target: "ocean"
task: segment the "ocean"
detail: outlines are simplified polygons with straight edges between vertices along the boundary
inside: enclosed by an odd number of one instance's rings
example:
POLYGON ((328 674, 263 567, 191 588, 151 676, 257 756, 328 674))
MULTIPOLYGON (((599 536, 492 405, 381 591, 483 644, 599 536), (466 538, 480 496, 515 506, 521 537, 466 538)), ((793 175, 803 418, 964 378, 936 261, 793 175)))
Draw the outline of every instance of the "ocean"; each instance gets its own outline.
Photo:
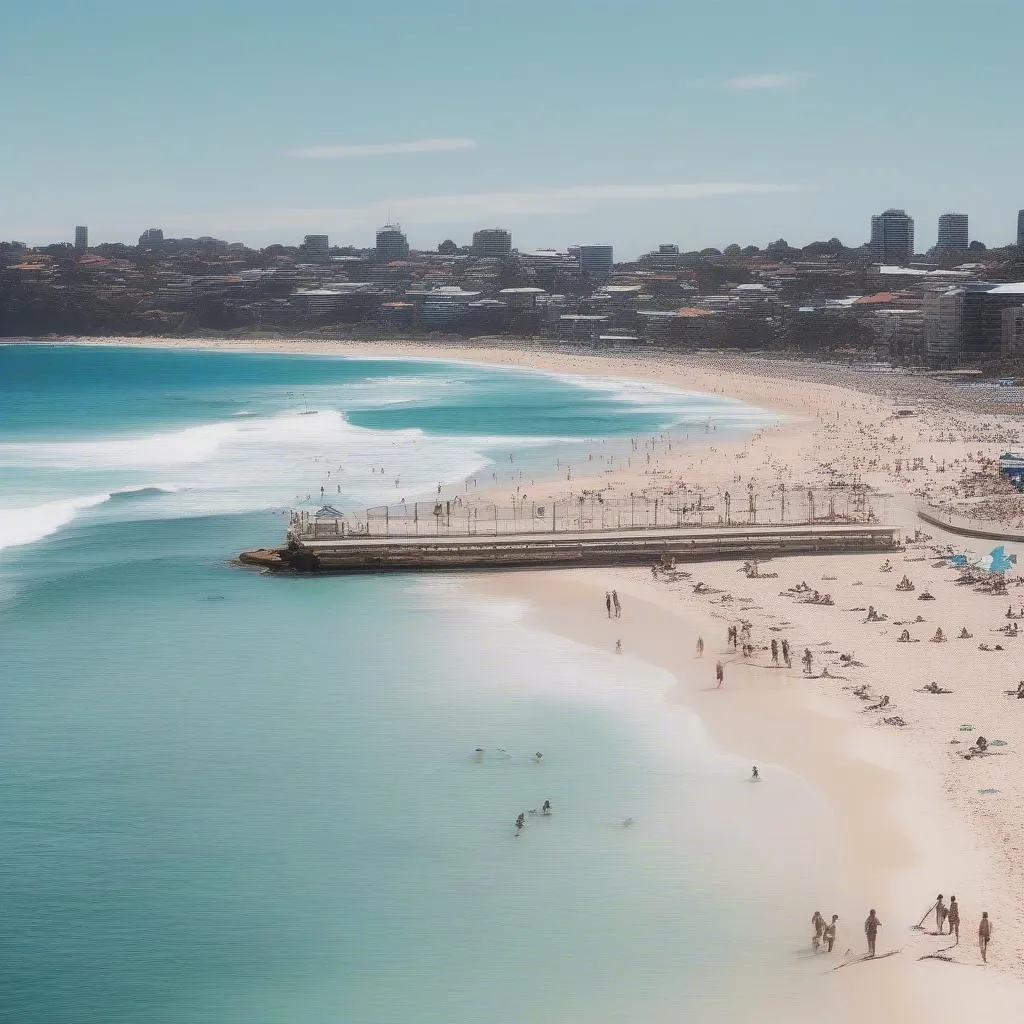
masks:
POLYGON ((290 507, 316 508, 325 499, 344 509, 398 500, 525 473, 539 480, 597 443, 627 451, 632 437, 701 429, 710 416, 721 431, 754 429, 765 414, 730 400, 633 384, 445 362, 11 344, 0 351, 0 1021, 270 1023, 740 1020, 784 989, 814 902, 836 888, 823 856, 808 856, 808 829, 827 852, 831 823, 820 795, 801 779, 779 772, 770 786, 748 784, 749 764, 712 746, 696 716, 664 699, 675 682, 660 669, 537 631, 515 603, 480 597, 462 577, 272 578, 231 566, 239 549, 281 542, 290 507), (514 817, 548 799, 555 810, 515 835, 514 817))

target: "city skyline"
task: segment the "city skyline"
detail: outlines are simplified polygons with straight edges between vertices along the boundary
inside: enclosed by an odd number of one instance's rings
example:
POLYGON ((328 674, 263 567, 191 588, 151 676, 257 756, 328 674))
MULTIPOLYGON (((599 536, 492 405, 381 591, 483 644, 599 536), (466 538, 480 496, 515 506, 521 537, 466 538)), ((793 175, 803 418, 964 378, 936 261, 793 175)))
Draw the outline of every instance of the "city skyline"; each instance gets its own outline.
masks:
POLYGON ((554 10, 532 1, 484 10, 460 0, 443 0, 429 9, 299 1, 286 12, 263 0, 202 5, 185 0, 169 19, 163 6, 51 4, 44 13, 25 4, 6 13, 0 83, 20 100, 4 116, 10 159, 0 169, 0 236, 34 245, 66 240, 75 223, 90 225, 90 242, 132 240, 148 225, 159 224, 169 236, 213 235, 255 246, 329 233, 334 244, 364 246, 386 221, 400 221, 414 249, 431 249, 448 236, 465 245, 479 227, 501 223, 523 248, 606 243, 629 259, 666 240, 688 249, 786 240, 797 246, 836 235, 852 248, 869 240, 869 215, 895 206, 915 218, 920 252, 933 246, 940 214, 968 212, 973 236, 992 247, 1012 242, 1024 192, 1015 179, 1024 142, 992 127, 1010 107, 1019 76, 1014 43, 1024 12, 995 0, 965 8, 961 2, 864 4, 825 15, 807 0, 778 11, 740 0, 727 11, 655 0, 626 7, 565 0, 554 10), (935 71, 935 53, 957 52, 956 70, 935 71), (899 119, 891 115, 893 94, 912 100, 899 119), (952 125, 960 145, 947 145, 952 125))

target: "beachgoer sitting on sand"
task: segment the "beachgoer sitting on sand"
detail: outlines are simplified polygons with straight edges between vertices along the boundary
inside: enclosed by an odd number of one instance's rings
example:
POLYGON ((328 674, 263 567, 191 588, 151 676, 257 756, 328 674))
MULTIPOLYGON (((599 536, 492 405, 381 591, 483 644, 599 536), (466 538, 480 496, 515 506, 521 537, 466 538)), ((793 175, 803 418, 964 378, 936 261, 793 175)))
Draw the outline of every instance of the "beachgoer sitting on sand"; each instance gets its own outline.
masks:
POLYGON ((989 743, 984 736, 978 736, 975 742, 975 746, 979 753, 986 753, 989 743))
POLYGON ((947 639, 943 633, 941 627, 938 627, 934 635, 931 639, 931 642, 939 643, 946 642, 947 639))
POLYGON ((880 572, 888 572, 892 571, 892 566, 891 561, 887 558, 883 563, 880 568, 880 572))
POLYGON ((906 643, 911 642, 911 637, 908 629, 904 629, 896 641, 906 643))
POLYGON ((882 710, 889 706, 891 700, 889 695, 884 695, 879 702, 873 705, 869 705, 865 710, 870 711, 882 710))
POLYGON ((1024 699, 1024 679, 1018 683, 1018 686, 1016 692, 1016 697, 1019 699, 1024 699))
POLYGON ((959 639, 969 639, 973 638, 973 634, 969 633, 966 627, 962 627, 962 628, 958 636, 959 639))
POLYGON ((935 600, 934 596, 930 594, 930 593, 927 589, 917 596, 919 601, 924 600, 928 601, 935 600))
POLYGON ((900 582, 896 586, 895 590, 902 592, 909 592, 915 589, 914 585, 905 574, 900 582))

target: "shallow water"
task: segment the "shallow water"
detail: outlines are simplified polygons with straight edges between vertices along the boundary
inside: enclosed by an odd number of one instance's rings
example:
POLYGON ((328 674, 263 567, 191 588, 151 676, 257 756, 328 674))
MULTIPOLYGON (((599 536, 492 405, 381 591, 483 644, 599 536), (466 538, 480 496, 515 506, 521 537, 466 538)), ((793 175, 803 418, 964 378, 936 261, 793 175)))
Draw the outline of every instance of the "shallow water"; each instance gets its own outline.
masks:
POLYGON ((800 838, 812 826, 827 847, 830 824, 819 797, 799 779, 782 774, 757 787, 745 781, 749 766, 712 748, 696 718, 665 700, 674 680, 630 658, 609 656, 527 628, 515 604, 482 601, 458 578, 275 579, 233 569, 225 560, 240 548, 280 538, 283 507, 320 479, 327 456, 346 467, 343 503, 379 501, 395 472, 428 491, 529 447, 538 472, 574 441, 676 429, 685 421, 758 422, 752 410, 666 392, 651 396, 531 374, 446 364, 34 347, 0 349, 0 466, 7 545, 0 555, 0 906, 0 1018, 22 1021, 375 1022, 730 1019, 785 983, 794 915, 832 883, 800 838), (513 818, 547 798, 556 811, 515 834, 513 818), (254 433, 223 429, 234 421, 259 424, 254 433), (389 479, 370 471, 379 455, 389 479))

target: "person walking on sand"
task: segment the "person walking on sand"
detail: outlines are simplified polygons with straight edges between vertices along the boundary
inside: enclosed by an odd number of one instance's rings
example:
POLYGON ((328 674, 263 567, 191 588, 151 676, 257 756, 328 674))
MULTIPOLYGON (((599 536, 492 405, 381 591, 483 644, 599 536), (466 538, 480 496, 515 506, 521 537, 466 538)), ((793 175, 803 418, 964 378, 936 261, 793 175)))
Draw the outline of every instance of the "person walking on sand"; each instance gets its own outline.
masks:
POLYGON ((805 648, 805 650, 802 659, 805 674, 809 675, 812 673, 813 657, 812 653, 809 648, 805 648))
POLYGON ((949 931, 950 935, 955 937, 955 945, 959 944, 960 915, 959 906, 955 896, 951 896, 947 914, 947 918, 949 923, 949 931))
POLYGON ((938 894, 935 906, 936 934, 942 935, 944 925, 948 911, 943 901, 943 894, 938 894))
POLYGON ((606 592, 605 600, 607 615, 609 619, 612 617, 612 601, 610 592, 606 592))
POLYGON ((789 644, 787 639, 783 638, 782 643, 782 653, 784 662, 787 668, 791 668, 791 658, 789 644))
POLYGON ((704 650, 704 642, 702 636, 698 636, 696 648, 698 658, 702 657, 704 650))
POLYGON ((987 963, 987 949, 991 938, 992 928, 990 919, 987 912, 983 912, 978 931, 980 952, 983 961, 987 963))
POLYGON ((773 638, 771 641, 771 658, 774 665, 779 665, 779 648, 777 639, 773 638))
POLYGON ((616 618, 621 617, 621 607, 617 591, 613 589, 611 593, 612 601, 614 608, 616 618))
POLYGON ((865 922, 864 928, 867 941, 868 953, 869 958, 875 956, 877 932, 882 923, 878 918, 874 909, 871 909, 868 917, 865 922))
POLYGON ((827 952, 831 954, 836 937, 838 915, 833 914, 830 923, 826 925, 823 934, 823 941, 827 952))
POLYGON ((721 661, 716 662, 716 687, 720 689, 724 681, 724 667, 721 661))

